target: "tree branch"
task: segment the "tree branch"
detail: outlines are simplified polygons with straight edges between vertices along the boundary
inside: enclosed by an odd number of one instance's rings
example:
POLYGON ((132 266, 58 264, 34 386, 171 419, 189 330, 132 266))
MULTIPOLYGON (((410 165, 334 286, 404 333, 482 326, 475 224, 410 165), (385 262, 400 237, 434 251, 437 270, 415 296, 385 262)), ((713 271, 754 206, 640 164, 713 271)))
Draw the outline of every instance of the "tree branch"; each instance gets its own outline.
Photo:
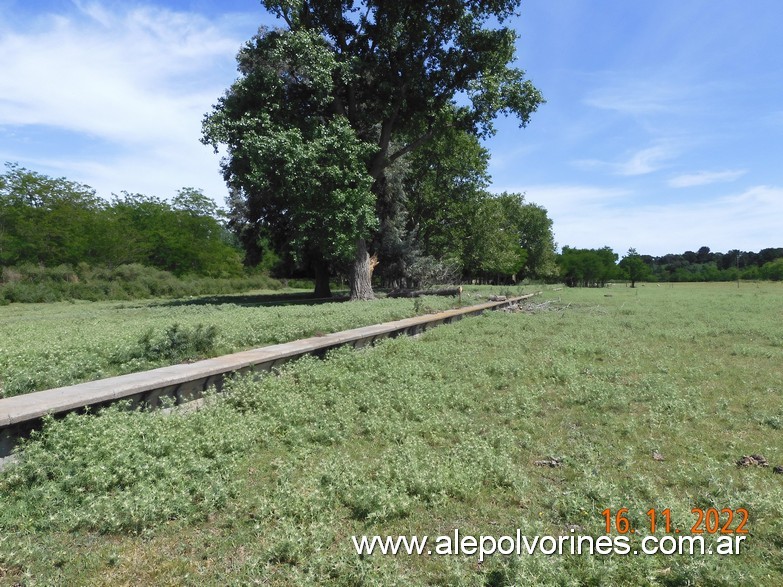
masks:
POLYGON ((389 165, 401 157, 417 148, 430 140, 434 137, 435 133, 433 128, 413 141, 404 146, 394 153, 387 157, 389 165))

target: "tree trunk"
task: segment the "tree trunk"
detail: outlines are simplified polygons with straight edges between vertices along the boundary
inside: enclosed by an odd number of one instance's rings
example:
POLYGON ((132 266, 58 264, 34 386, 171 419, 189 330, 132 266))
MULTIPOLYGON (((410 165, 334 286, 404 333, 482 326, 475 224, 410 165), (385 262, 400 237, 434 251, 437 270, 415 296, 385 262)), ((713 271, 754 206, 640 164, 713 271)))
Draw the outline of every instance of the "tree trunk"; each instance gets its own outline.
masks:
POLYGON ((332 297, 330 286, 330 274, 328 261, 321 259, 313 262, 315 277, 315 283, 314 298, 328 298, 332 297))
POLYGON ((375 299, 374 293, 372 287, 372 275, 373 265, 364 239, 357 239, 357 246, 356 253, 350 273, 350 300, 371 300, 375 299))

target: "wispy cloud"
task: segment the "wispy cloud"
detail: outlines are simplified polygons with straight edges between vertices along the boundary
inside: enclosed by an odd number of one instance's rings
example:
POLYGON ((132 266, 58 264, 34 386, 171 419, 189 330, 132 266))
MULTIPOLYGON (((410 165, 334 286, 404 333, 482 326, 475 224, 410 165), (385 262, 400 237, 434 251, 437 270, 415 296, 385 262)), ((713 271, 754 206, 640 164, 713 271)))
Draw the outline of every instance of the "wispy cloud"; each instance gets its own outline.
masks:
POLYGON ((665 167, 666 163, 678 155, 679 149, 672 144, 664 142, 635 151, 627 158, 618 162, 604 161, 596 159, 583 159, 572 162, 574 165, 583 169, 605 169, 613 174, 623 176, 635 176, 649 174, 665 167))
POLYGON ((155 141, 198 127, 205 100, 214 100, 222 89, 209 79, 199 88, 177 86, 177 77, 205 66, 203 61, 217 59, 226 64, 239 46, 238 39, 230 38, 201 17, 152 8, 136 8, 121 14, 110 14, 92 3, 89 7, 89 20, 53 16, 46 25, 34 32, 11 33, 0 40, 0 53, 4 58, 4 75, 0 77, 0 123, 14 125, 41 124, 87 133, 113 140, 155 141))
POLYGON ((747 170, 727 170, 725 171, 713 172, 703 171, 691 174, 684 174, 673 178, 668 181, 668 185, 672 187, 678 188, 699 186, 733 181, 741 177, 747 173, 747 170))
POLYGON ((659 145, 643 149, 635 153, 626 161, 618 165, 616 173, 620 175, 627 176, 645 175, 658 170, 663 167, 664 163, 676 155, 670 147, 662 145, 659 145))
POLYGON ((780 220, 783 216, 783 187, 771 186, 755 186, 743 191, 692 203, 679 201, 667 204, 657 204, 652 196, 646 204, 628 206, 627 201, 631 198, 638 202, 642 197, 634 192, 597 186, 559 185, 521 185, 508 191, 525 192, 528 200, 544 206, 553 220, 556 241, 560 244, 588 248, 596 248, 607 245, 622 254, 630 247, 636 247, 641 253, 656 255, 693 250, 706 245, 717 251, 727 251, 731 249, 754 250, 772 246, 780 246, 780 220))
MULTIPOLYGON (((641 80, 637 78, 629 77, 623 80, 610 82, 591 91, 584 99, 585 104, 598 109, 614 111, 623 114, 635 116, 679 112, 685 110, 689 89, 669 81, 648 78, 641 80)), ((613 78, 617 77, 617 73, 612 73, 613 78)))
MULTIPOLYGON (((201 15, 134 3, 123 9, 122 4, 79 1, 66 13, 43 15, 16 30, 4 30, 0 38, 0 124, 23 132, 26 127, 63 129, 79 140, 102 140, 122 154, 112 162, 108 157, 80 167, 87 169, 115 168, 119 159, 136 162, 135 175, 164 176, 163 166, 169 166, 171 182, 181 185, 220 185, 216 157, 205 154, 209 149, 199 144, 201 119, 235 76, 234 56, 247 35, 247 27, 238 27, 236 19, 210 19, 201 15), (173 177, 176 170, 184 177, 173 177)), ((74 179, 94 184, 101 191, 138 190, 145 181, 137 181, 130 185, 102 184, 108 178, 87 174, 74 179)), ((35 158, 34 152, 11 158, 16 161, 35 158)), ((59 158, 66 165, 79 166, 78 161, 68 162, 66 154, 59 158)), ((59 173, 70 176, 68 168, 59 173)))
POLYGON ((553 215, 564 216, 574 214, 577 210, 580 214, 588 211, 592 214, 600 214, 600 211, 614 205, 619 205, 632 195, 631 191, 624 189, 584 185, 552 184, 543 184, 541 185, 532 185, 521 188, 510 187, 505 189, 495 189, 499 193, 503 191, 526 193, 527 200, 542 205, 553 215))
POLYGON ((103 6, 97 2, 85 2, 81 0, 72 0, 72 2, 80 11, 105 27, 109 27, 117 19, 103 6))

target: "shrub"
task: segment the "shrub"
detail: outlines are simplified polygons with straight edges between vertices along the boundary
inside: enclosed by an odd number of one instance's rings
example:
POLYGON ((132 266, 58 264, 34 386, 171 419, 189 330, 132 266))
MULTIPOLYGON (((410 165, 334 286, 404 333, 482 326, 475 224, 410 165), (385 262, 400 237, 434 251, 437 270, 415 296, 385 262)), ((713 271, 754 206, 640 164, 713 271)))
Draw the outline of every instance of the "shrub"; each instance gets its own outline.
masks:
POLYGON ((152 297, 178 297, 200 295, 235 293, 256 289, 278 290, 282 287, 281 282, 264 274, 219 278, 199 276, 188 276, 178 277, 169 272, 135 263, 123 265, 114 268, 92 267, 84 263, 79 263, 76 268, 66 265, 49 268, 29 264, 16 267, 4 267, 0 276, 0 296, 6 303, 42 303, 78 299, 91 301, 140 299, 152 297))
POLYGON ((139 359, 151 362, 176 362, 201 358, 215 354, 215 341, 219 330, 215 325, 206 326, 199 324, 193 328, 183 327, 176 323, 167 327, 162 334, 157 334, 152 328, 144 333, 139 339, 135 347, 130 352, 115 357, 114 362, 118 363, 127 362, 133 359, 139 359))
POLYGON ((430 287, 435 285, 457 283, 460 277, 460 270, 457 266, 444 262, 438 260, 432 257, 426 256, 419 258, 410 265, 409 272, 409 277, 421 287, 430 287))

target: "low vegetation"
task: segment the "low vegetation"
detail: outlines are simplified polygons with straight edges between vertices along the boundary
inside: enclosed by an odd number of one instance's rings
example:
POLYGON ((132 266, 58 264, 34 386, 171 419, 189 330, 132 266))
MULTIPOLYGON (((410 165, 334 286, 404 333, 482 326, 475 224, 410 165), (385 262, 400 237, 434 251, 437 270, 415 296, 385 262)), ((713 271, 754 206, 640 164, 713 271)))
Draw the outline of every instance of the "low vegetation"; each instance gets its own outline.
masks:
POLYGON ((655 287, 565 290, 548 294, 519 313, 493 313, 429 331, 418 339, 398 338, 361 351, 338 350, 325 361, 305 359, 283 369, 279 376, 239 379, 195 413, 170 415, 113 410, 51 422, 27 445, 19 463, 7 468, 0 478, 0 584, 399 585, 699 585, 780 584, 783 576, 779 553, 783 531, 783 478, 771 470, 783 461, 779 436, 783 421, 783 397, 779 365, 783 362, 783 338, 776 323, 781 287, 770 284, 745 286, 680 284, 655 287), (749 533, 741 555, 714 556, 493 556, 481 563, 471 556, 356 556, 351 535, 436 535, 453 533, 488 535, 605 534, 604 509, 628 508, 628 519, 641 534, 649 533, 648 509, 670 509, 673 523, 687 534, 695 520, 691 508, 747 508, 749 533), (749 454, 763 455, 771 467, 738 467, 736 461, 749 454))
POLYGON ((288 292, 267 292, 174 300, 155 300, 124 302, 70 302, 0 307, 0 397, 5 397, 222 354, 403 318, 453 306, 457 301, 450 297, 427 297, 415 300, 385 299, 372 304, 349 305, 341 303, 307 305, 306 292, 288 292), (305 303, 278 305, 282 297, 305 303))
MULTIPOLYGON (((178 298, 189 296, 226 294, 259 290, 284 290, 283 283, 264 274, 241 275, 232 277, 213 277, 193 275, 178 277, 170 272, 138 264, 127 264, 112 268, 91 266, 81 262, 75 266, 65 264, 50 268, 30 264, 13 267, 3 267, 0 273, 0 306, 12 303, 45 303, 61 301, 95 301, 144 299, 165 297, 178 298)), ((303 282, 303 287, 311 287, 311 283, 303 282)))

